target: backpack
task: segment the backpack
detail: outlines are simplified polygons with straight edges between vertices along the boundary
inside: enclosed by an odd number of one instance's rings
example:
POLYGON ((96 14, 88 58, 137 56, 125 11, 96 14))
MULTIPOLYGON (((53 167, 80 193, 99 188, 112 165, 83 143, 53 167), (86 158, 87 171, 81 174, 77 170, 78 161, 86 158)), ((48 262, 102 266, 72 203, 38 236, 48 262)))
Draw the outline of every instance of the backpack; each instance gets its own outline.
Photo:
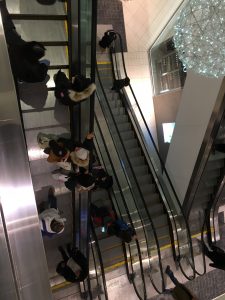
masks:
POLYGON ((54 75, 55 89, 55 97, 59 100, 61 104, 66 105, 73 103, 69 97, 69 93, 68 90, 72 88, 72 85, 68 78, 66 77, 65 73, 60 70, 54 75))

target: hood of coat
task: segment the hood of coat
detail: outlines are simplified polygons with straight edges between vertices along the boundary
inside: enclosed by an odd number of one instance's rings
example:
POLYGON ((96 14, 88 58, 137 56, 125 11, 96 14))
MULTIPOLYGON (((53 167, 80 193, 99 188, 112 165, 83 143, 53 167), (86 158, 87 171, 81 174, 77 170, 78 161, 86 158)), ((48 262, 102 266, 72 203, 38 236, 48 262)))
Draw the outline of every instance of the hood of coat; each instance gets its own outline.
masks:
POLYGON ((78 102, 87 98, 96 90, 96 85, 93 83, 91 84, 85 89, 81 92, 77 92, 73 90, 68 90, 69 92, 69 97, 72 101, 77 102, 78 102))

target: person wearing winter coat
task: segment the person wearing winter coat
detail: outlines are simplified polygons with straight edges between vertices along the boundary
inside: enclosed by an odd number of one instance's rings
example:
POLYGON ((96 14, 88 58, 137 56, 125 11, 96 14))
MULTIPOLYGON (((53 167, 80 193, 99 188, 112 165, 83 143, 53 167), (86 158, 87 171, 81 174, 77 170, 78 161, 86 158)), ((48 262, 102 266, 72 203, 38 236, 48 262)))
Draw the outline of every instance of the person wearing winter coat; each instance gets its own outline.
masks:
POLYGON ((37 137, 38 145, 39 143, 40 148, 44 149, 44 153, 49 155, 47 159, 48 162, 53 163, 62 168, 68 171, 72 171, 72 162, 77 168, 76 172, 80 172, 80 168, 86 171, 88 170, 90 157, 90 151, 92 151, 94 145, 93 143, 94 133, 88 133, 83 143, 77 142, 73 142, 72 140, 60 137, 60 138, 51 134, 39 133, 37 137))
POLYGON ((91 172, 95 179, 95 189, 100 188, 106 189, 107 190, 113 186, 113 177, 108 174, 105 169, 101 166, 94 166, 91 170, 91 172))
POLYGON ((64 277, 66 281, 73 282, 79 282, 85 280, 85 279, 88 275, 88 263, 86 258, 77 248, 73 247, 69 244, 67 246, 67 252, 61 247, 58 248, 62 256, 63 260, 57 265, 56 272, 60 275, 64 277))
POLYGON ((73 191, 75 188, 77 192, 85 192, 93 190, 95 186, 95 181, 94 177, 90 174, 76 173, 78 174, 70 173, 68 178, 65 182, 64 185, 65 183, 66 188, 72 191, 73 191))
POLYGON ((133 240, 137 238, 135 232, 135 230, 131 227, 124 221, 121 219, 116 219, 115 221, 108 225, 107 230, 108 235, 114 235, 118 237, 118 238, 122 240, 122 242, 129 243, 133 240))
POLYGON ((59 100, 61 104, 67 105, 74 104, 78 103, 86 99, 91 96, 94 91, 96 90, 96 86, 95 84, 91 82, 91 80, 81 75, 79 76, 75 76, 72 81, 72 82, 67 78, 65 73, 60 70, 54 75, 55 87, 55 97, 59 100))
POLYGON ((115 220, 116 219, 114 211, 111 208, 104 206, 99 207, 92 203, 90 205, 90 214, 93 222, 96 227, 102 227, 102 231, 104 232, 107 231, 108 226, 110 226, 115 220))
POLYGON ((45 236, 52 237, 58 234, 61 234, 64 230, 64 224, 66 220, 65 218, 61 218, 61 217, 57 208, 57 199, 55 196, 54 188, 50 188, 48 194, 48 208, 43 210, 39 213, 39 225, 41 230, 42 236, 45 236))
POLYGON ((118 92, 121 89, 129 85, 130 84, 130 80, 129 77, 125 77, 124 79, 115 79, 113 85, 112 90, 114 90, 118 92))
POLYGON ((169 277, 174 284, 176 286, 172 289, 166 289, 164 292, 164 294, 168 294, 172 295, 175 300, 199 300, 194 296, 193 296, 191 292, 182 284, 180 283, 174 275, 173 271, 171 270, 169 264, 166 268, 165 272, 169 277))
POLYGON ((109 48, 113 41, 116 40, 116 32, 115 34, 114 30, 109 30, 105 32, 103 37, 102 38, 99 42, 99 46, 104 49, 109 48))
POLYGON ((220 248, 215 245, 210 245, 211 250, 206 246, 204 242, 202 244, 201 241, 197 241, 201 244, 203 252, 213 263, 208 264, 210 265, 210 266, 218 269, 225 270, 225 252, 224 250, 220 248))
POLYGON ((29 82, 31 83, 44 81, 46 77, 48 69, 48 65, 46 63, 38 61, 45 55, 45 50, 44 46, 40 43, 35 41, 27 42, 23 40, 19 34, 18 34, 9 14, 6 6, 5 1, 0 1, 0 7, 2 14, 2 18, 5 35, 8 47, 8 50, 13 73, 15 77, 21 81, 29 82))

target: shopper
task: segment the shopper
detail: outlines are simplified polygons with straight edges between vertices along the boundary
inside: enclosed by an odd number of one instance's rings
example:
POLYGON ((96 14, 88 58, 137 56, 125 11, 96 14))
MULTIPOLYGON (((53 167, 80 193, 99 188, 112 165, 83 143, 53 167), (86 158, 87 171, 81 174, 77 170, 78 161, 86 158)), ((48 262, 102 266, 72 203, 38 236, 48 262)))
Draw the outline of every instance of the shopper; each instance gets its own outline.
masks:
POLYGON ((90 174, 86 174, 78 173, 79 174, 70 173, 66 182, 65 181, 65 185, 69 190, 73 191, 75 188, 77 192, 85 192, 93 190, 95 186, 95 181, 94 177, 90 174))
POLYGON ((217 246, 212 244, 210 247, 211 249, 208 248, 205 244, 205 243, 198 240, 199 243, 202 247, 203 252, 213 263, 208 264, 210 265, 210 266, 218 269, 225 270, 225 251, 217 246))
POLYGON ((114 81, 113 85, 112 90, 114 90, 118 92, 119 92, 119 90, 129 85, 130 84, 130 80, 129 77, 125 77, 124 79, 120 79, 114 80, 114 81))
POLYGON ((103 37, 102 38, 99 42, 99 46, 105 50, 107 48, 109 48, 113 41, 116 40, 116 34, 114 30, 109 30, 105 32, 103 37))
POLYGON ((44 46, 40 43, 35 41, 27 42, 23 40, 19 34, 18 34, 9 14, 6 6, 4 1, 0 1, 0 8, 2 13, 2 17, 5 34, 6 39, 8 46, 9 55, 12 68, 14 75, 18 80, 32 83, 37 82, 41 82, 45 80, 47 73, 48 69, 49 61, 39 61, 45 54, 45 50, 44 46))
POLYGON ((107 231, 108 235, 114 235, 121 239, 123 241, 121 242, 129 243, 133 240, 137 238, 135 234, 135 230, 131 227, 124 221, 122 219, 118 219, 113 222, 107 227, 107 231))
POLYGON ((116 219, 114 211, 113 212, 112 208, 105 206, 101 206, 99 207, 92 203, 90 205, 90 213, 93 222, 96 227, 102 227, 102 232, 107 232, 107 229, 115 220, 116 219))
POLYGON ((107 173, 107 171, 103 168, 105 167, 99 166, 94 166, 91 170, 91 172, 95 179, 95 188, 102 188, 107 190, 111 188, 113 185, 113 177, 107 173))
POLYGON ((72 82, 67 78, 65 73, 60 70, 54 75, 55 87, 55 97, 59 100, 61 104, 67 105, 74 104, 78 103, 86 99, 92 95, 96 88, 96 84, 92 83, 90 79, 83 76, 82 75, 78 76, 78 75, 73 78, 72 82))
POLYGON ((73 282, 79 282, 85 280, 85 279, 88 275, 88 263, 86 258, 77 248, 73 247, 69 244, 66 246, 67 252, 61 247, 58 248, 62 256, 63 260, 57 265, 56 272, 60 275, 64 277, 66 281, 73 282))
POLYGON ((37 141, 40 147, 40 148, 44 149, 44 153, 48 154, 47 162, 54 163, 58 166, 69 171, 72 171, 72 162, 75 167, 75 172, 78 173, 83 171, 88 172, 90 156, 90 152, 94 146, 93 140, 94 136, 94 133, 88 133, 84 141, 82 142, 74 142, 70 139, 62 138, 63 137, 58 137, 52 134, 39 133, 37 137, 37 141))
MULTIPOLYGON (((49 188, 48 197, 47 209, 46 209, 42 207, 42 208, 39 214, 39 223, 41 231, 43 236, 46 236, 51 237, 60 234, 64 231, 64 226, 66 219, 61 217, 58 210, 57 205, 57 199, 55 196, 55 191, 53 187, 49 188)), ((42 203, 42 206, 46 204, 42 203)))

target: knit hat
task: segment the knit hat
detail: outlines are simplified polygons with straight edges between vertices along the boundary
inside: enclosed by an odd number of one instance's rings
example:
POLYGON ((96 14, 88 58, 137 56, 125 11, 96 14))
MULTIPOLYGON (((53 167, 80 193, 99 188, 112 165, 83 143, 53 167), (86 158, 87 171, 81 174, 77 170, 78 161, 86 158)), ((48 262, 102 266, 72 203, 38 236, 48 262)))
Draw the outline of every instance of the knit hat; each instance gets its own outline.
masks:
POLYGON ((89 163, 89 152, 88 150, 84 148, 76 147, 74 151, 70 153, 71 161, 72 159, 73 163, 80 167, 88 167, 89 163))

